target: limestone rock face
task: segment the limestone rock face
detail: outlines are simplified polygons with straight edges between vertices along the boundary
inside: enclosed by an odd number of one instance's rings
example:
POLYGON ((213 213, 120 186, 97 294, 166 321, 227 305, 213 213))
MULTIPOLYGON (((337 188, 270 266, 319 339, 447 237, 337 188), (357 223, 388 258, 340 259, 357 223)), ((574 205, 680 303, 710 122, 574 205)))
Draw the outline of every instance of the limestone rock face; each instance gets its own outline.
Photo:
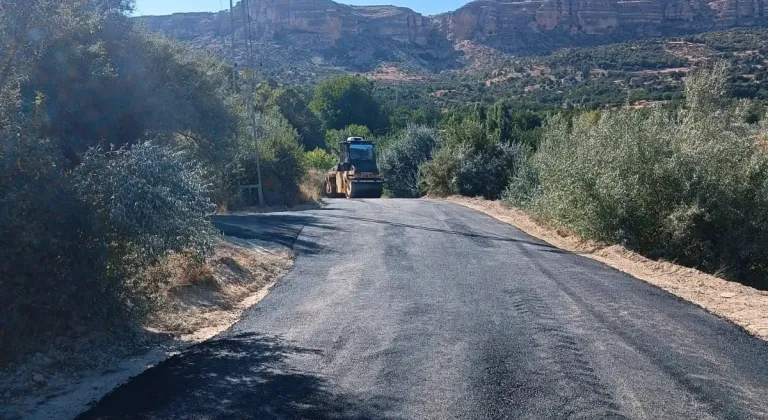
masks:
MULTIPOLYGON (((399 42, 426 45, 431 29, 431 23, 429 19, 409 9, 393 7, 357 7, 344 5, 328 0, 252 0, 250 4, 250 12, 252 36, 255 40, 270 41, 295 35, 300 39, 304 35, 314 35, 314 42, 325 42, 330 46, 343 37, 361 34, 386 37, 399 42)), ((207 36, 220 37, 231 35, 233 28, 239 39, 244 36, 244 24, 242 8, 239 2, 235 10, 235 21, 233 26, 228 12, 212 13, 190 13, 167 16, 152 16, 138 18, 151 29, 160 31, 170 36, 183 40, 207 36)))
POLYGON ((718 26, 725 27, 737 26, 751 24, 755 23, 768 14, 768 3, 764 0, 714 0, 709 5, 715 11, 718 26))
MULTIPOLYGON (((251 35, 262 49, 258 59, 277 72, 290 67, 305 67, 318 61, 331 67, 364 70, 374 68, 381 62, 399 61, 434 70, 456 68, 466 54, 459 45, 473 45, 515 55, 542 54, 561 47, 601 44, 653 36, 672 36, 739 26, 768 25, 768 0, 475 0, 452 12, 434 16, 424 16, 409 9, 391 6, 349 6, 329 0, 250 0, 251 35), (269 65, 269 59, 280 63, 269 65)), ((150 29, 230 57, 230 38, 234 33, 237 57, 244 55, 245 23, 242 5, 238 2, 233 22, 228 11, 216 13, 195 13, 136 18, 150 29)))
POLYGON ((203 36, 222 36, 231 34, 231 25, 229 16, 222 13, 185 13, 166 16, 146 16, 135 18, 143 25, 152 30, 163 33, 167 36, 184 41, 188 41, 203 36))
POLYGON ((536 28, 543 30, 565 29, 575 32, 581 31, 590 34, 594 34, 609 31, 617 27, 619 22, 619 10, 613 0, 545 0, 540 2, 536 12, 536 28))
MULTIPOLYGON (((768 0, 531 0, 519 1, 497 0, 478 0, 470 2, 457 10, 440 16, 426 17, 409 9, 390 6, 357 7, 340 4, 330 0, 251 0, 252 33, 257 40, 268 41, 286 37, 300 39, 302 34, 314 36, 314 40, 332 44, 344 37, 356 35, 381 36, 395 41, 426 46, 436 27, 441 29, 440 35, 454 41, 475 40, 524 32, 565 31, 584 34, 609 34, 614 31, 631 30, 640 35, 657 35, 662 29, 691 31, 768 23, 768 0)), ((182 40, 207 36, 218 37, 229 35, 233 29, 228 12, 179 14, 168 16, 138 18, 150 27, 182 40)), ((236 33, 244 29, 241 7, 238 3, 234 27, 236 33)))
POLYGON ((589 35, 594 34, 609 34, 616 31, 629 31, 641 36, 654 36, 664 32, 705 30, 736 26, 753 25, 766 22, 768 15, 768 0, 683 0, 533 0, 519 1, 497 0, 478 0, 469 3, 448 16, 449 37, 455 41, 470 40, 481 40, 492 34, 514 33, 525 27, 532 32, 542 32, 559 30, 589 35))

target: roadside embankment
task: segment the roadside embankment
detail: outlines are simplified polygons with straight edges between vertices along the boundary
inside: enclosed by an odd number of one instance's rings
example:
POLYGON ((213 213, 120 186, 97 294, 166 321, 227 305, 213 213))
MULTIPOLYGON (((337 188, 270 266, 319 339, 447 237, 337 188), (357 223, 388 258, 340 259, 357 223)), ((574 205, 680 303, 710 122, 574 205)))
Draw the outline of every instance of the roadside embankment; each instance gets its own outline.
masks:
POLYGON ((69 419, 84 411, 92 401, 96 401, 126 381, 190 345, 204 341, 226 330, 239 320, 245 311, 266 296, 272 287, 293 265, 293 253, 285 246, 254 240, 242 240, 228 237, 216 240, 215 251, 202 266, 193 264, 182 255, 171 255, 154 269, 166 278, 157 307, 145 328, 129 331, 90 331, 82 337, 61 337, 56 340, 57 345, 35 355, 23 363, 10 366, 0 372, 0 419, 26 418, 69 419))

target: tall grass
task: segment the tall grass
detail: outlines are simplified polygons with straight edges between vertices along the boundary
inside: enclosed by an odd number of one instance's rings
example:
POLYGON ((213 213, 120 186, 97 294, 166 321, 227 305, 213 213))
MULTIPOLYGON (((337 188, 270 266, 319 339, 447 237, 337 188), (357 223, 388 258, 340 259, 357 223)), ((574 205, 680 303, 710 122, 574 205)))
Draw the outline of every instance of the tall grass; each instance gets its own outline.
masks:
POLYGON ((768 149, 765 144, 767 125, 747 124, 748 103, 728 100, 726 93, 727 66, 719 63, 711 69, 691 76, 686 83, 685 107, 673 112, 657 108, 646 110, 625 109, 581 115, 572 121, 557 115, 547 122, 543 141, 539 150, 517 174, 506 194, 507 199, 586 237, 622 244, 653 257, 666 258, 711 272, 720 272, 754 286, 768 288, 768 149))

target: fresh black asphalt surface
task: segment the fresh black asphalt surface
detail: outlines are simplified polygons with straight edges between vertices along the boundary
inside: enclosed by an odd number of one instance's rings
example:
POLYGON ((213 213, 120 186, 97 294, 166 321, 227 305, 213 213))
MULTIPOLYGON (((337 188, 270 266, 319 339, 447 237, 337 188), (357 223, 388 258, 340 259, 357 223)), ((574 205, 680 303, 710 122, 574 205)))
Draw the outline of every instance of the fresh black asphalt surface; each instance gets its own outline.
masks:
POLYGON ((332 200, 327 208, 302 212, 220 217, 215 220, 224 233, 244 238, 273 240, 293 246, 297 253, 295 269, 230 331, 152 368, 100 401, 81 419, 326 419, 747 419, 768 418, 768 346, 735 326, 673 296, 594 261, 553 248, 483 214, 447 202, 423 200, 332 200))

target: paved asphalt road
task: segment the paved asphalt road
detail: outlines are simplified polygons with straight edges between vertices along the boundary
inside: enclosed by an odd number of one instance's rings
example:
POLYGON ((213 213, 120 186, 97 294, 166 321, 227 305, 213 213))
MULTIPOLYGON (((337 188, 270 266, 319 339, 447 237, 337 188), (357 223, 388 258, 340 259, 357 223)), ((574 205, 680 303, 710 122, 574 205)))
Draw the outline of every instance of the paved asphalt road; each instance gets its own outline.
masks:
POLYGON ((216 222, 225 233, 245 238, 271 239, 294 245, 298 253, 295 269, 235 327, 219 338, 174 357, 134 379, 98 403, 83 419, 114 418, 283 419, 306 418, 366 419, 543 419, 552 418, 713 419, 768 418, 768 346, 727 322, 673 296, 591 260, 555 249, 483 214, 446 202, 421 200, 335 200, 326 208, 304 212, 218 218, 216 222))

